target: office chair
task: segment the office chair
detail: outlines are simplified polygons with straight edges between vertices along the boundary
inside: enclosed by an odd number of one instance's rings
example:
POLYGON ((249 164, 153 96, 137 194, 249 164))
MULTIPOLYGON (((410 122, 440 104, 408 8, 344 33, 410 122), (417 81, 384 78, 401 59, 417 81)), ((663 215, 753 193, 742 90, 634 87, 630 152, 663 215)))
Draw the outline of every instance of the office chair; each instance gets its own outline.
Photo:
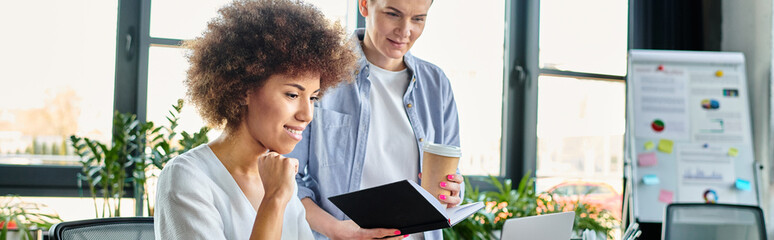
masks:
POLYGON ((53 225, 49 231, 49 239, 54 240, 85 240, 108 239, 143 240, 154 240, 154 225, 152 217, 123 217, 121 218, 103 218, 78 221, 64 222, 53 225))
POLYGON ((758 206, 722 204, 686 203, 675 203, 667 205, 662 232, 662 240, 686 240, 699 239, 703 240, 722 239, 749 240, 767 240, 764 219, 762 211, 758 206))

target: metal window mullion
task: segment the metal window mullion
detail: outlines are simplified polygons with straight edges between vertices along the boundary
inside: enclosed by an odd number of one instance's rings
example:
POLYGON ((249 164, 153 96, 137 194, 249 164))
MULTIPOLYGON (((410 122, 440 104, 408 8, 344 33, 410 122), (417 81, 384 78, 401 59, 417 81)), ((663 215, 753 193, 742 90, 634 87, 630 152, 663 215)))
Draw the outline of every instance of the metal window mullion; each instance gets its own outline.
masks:
POLYGON ((537 88, 536 81, 539 73, 538 62, 538 48, 539 0, 526 0, 522 1, 506 1, 506 32, 504 68, 504 83, 503 126, 501 150, 501 174, 507 178, 516 179, 522 178, 525 174, 530 173, 534 176, 536 168, 536 148, 537 138, 536 134, 537 112, 537 88))
POLYGON ((114 91, 114 111, 125 113, 136 113, 138 108, 137 104, 138 90, 138 70, 140 42, 140 20, 141 0, 119 0, 116 46, 115 80, 114 91))
POLYGON ((160 38, 155 37, 151 37, 150 36, 149 41, 150 46, 157 47, 180 47, 182 44, 184 40, 180 39, 160 38))
POLYGON ((137 81, 138 88, 136 101, 137 107, 136 109, 137 119, 142 122, 146 122, 147 112, 147 97, 148 85, 149 51, 151 42, 150 31, 151 0, 141 0, 141 5, 139 22, 140 30, 139 32, 140 44, 138 56, 137 81))
POLYGON ((590 79, 612 81, 625 81, 625 76, 610 75, 594 73, 584 72, 567 71, 554 69, 549 69, 542 68, 540 71, 540 75, 547 75, 572 78, 590 79))

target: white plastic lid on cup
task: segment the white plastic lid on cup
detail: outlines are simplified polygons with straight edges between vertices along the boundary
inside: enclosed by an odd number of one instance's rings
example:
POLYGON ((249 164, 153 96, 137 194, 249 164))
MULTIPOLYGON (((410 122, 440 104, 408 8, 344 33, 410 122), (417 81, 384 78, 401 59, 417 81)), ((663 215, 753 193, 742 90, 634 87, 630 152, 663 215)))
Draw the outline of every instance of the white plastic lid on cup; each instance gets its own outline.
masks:
POLYGON ((461 148, 456 146, 445 145, 426 142, 423 146, 423 151, 426 152, 432 153, 440 156, 451 157, 461 157, 461 148))

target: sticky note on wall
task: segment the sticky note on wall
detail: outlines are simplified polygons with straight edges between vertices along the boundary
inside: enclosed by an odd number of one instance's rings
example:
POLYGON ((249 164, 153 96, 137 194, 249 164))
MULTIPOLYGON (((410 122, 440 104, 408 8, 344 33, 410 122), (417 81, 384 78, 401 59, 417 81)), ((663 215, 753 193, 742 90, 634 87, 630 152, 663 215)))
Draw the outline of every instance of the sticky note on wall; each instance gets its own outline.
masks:
POLYGON ((657 165, 658 162, 656 154, 653 152, 649 152, 651 153, 642 153, 638 155, 638 166, 644 167, 647 166, 652 166, 657 165))
POLYGON ((660 181, 657 175, 653 174, 649 174, 643 176, 642 180, 645 185, 656 185, 660 183, 660 181))
POLYGON ((652 150, 655 146, 655 145, 652 141, 648 141, 644 143, 645 150, 652 150))
POLYGON ((735 186, 737 189, 747 191, 751 190, 751 188, 750 181, 742 179, 736 179, 735 186))
POLYGON ((660 139, 658 145, 657 149, 662 152, 669 154, 671 154, 673 150, 673 146, 674 144, 672 140, 662 139, 660 139))
POLYGON ((664 203, 668 203, 666 204, 672 203, 674 195, 675 194, 671 191, 661 189, 658 197, 658 201, 664 203))
POLYGON ((739 153, 739 150, 736 148, 732 148, 734 147, 730 148, 729 147, 728 154, 729 156, 733 157, 737 157, 739 153))

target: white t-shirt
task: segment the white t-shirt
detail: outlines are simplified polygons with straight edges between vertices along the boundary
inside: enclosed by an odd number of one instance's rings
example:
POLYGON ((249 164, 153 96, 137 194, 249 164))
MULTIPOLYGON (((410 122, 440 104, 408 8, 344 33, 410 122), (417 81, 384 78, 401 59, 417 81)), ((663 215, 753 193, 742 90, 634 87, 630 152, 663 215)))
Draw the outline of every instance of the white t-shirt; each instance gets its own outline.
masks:
MULTIPOLYGON (((154 221, 156 239, 249 239, 257 212, 251 204, 229 172, 207 145, 203 144, 175 158, 166 164, 159 177, 156 207, 154 221)), ((282 239, 314 239, 311 229, 305 218, 305 210, 297 195, 297 186, 293 195, 285 210, 282 229, 282 239)))
MULTIPOLYGON (((409 83, 409 73, 406 69, 396 72, 383 69, 369 63, 370 71, 368 78, 371 83, 371 87, 369 100, 371 111, 370 123, 360 188, 364 189, 406 179, 417 182, 419 169, 419 152, 414 134, 403 103, 403 96, 409 83)), ((408 239, 423 239, 422 234, 412 234, 408 239)))

